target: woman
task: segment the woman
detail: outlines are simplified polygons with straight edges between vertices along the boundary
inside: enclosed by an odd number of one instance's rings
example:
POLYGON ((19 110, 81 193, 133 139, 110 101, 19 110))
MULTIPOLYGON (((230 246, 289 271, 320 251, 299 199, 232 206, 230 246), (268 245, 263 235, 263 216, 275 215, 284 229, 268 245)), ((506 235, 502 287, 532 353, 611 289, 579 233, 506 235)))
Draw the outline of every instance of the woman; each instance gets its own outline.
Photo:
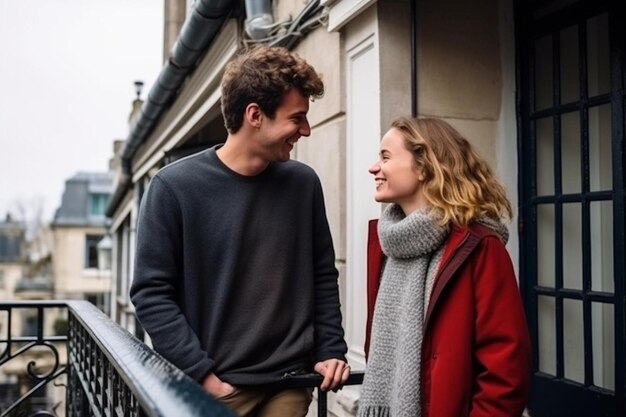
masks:
POLYGON ((511 206, 502 187, 486 164, 459 133, 442 120, 399 118, 381 140, 379 158, 368 171, 375 176, 376 201, 389 203, 377 224, 370 225, 368 272, 368 332, 366 346, 368 361, 359 407, 359 416, 391 416, 472 417, 518 416, 522 414, 529 390, 531 349, 524 313, 512 265, 505 246, 508 234, 500 219, 512 217, 511 206))

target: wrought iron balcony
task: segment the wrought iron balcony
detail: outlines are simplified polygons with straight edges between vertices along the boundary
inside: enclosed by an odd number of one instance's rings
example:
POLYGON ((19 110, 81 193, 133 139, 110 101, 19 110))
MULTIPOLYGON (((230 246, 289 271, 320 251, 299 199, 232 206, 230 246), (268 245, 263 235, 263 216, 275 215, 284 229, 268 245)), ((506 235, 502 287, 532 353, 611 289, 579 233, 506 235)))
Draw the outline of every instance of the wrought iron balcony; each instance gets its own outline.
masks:
MULTIPOLYGON (((146 416, 206 416, 225 417, 234 415, 204 391, 201 386, 114 322, 87 301, 23 301, 19 302, 0 302, 0 379, 3 374, 21 375, 20 381, 29 381, 19 398, 9 404, 3 404, 0 396, 0 417, 66 416, 71 417, 95 416, 99 417, 146 416), (37 393, 50 386, 64 388, 63 400, 44 408, 31 402, 37 393)), ((322 380, 320 375, 293 376, 281 383, 280 387, 318 387, 322 380)), ((318 417, 326 416, 326 393, 318 390, 318 417)), ((363 373, 352 373, 347 385, 362 384, 363 373)))

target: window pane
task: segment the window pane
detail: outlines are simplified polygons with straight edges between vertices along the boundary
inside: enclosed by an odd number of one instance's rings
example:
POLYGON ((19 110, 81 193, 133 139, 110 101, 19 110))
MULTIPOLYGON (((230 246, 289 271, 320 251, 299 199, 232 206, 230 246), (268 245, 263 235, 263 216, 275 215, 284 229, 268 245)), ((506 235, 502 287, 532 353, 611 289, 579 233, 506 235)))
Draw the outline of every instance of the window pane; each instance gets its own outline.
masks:
POLYGON ((551 117, 536 120, 535 125, 536 133, 536 171, 537 195, 554 195, 554 152, 553 129, 553 120, 551 117))
POLYGON ((584 322, 583 315, 582 301, 565 299, 563 300, 564 350, 564 377, 579 382, 584 382, 584 335, 583 326, 584 322))
POLYGON ((571 204, 564 204, 562 209, 563 219, 563 284, 564 288, 575 289, 582 289, 582 283, 583 279, 582 274, 582 217, 581 206, 578 202, 571 204))
POLYGON ((599 291, 614 292, 614 277, 613 262, 614 258, 613 235, 613 203, 609 201, 591 202, 590 207, 591 261, 591 281, 592 290, 599 291))
POLYGON ((593 327, 592 331, 593 337, 593 355, 594 373, 593 375, 594 385, 613 390, 615 389, 614 379, 615 375, 614 325, 614 309, 612 304, 592 303, 592 321, 593 327))
POLYGON ((44 336, 67 335, 67 320, 68 316, 66 308, 49 308, 45 310, 44 321, 44 336))
POLYGON ((21 336, 37 336, 38 328, 38 314, 37 310, 33 309, 14 309, 14 313, 18 312, 21 313, 22 325, 21 332, 21 336))
POLYGON ((611 109, 610 104, 589 108, 589 164, 590 190, 595 191, 612 190, 612 162, 611 139, 611 109))
POLYGON ((564 194, 573 193, 579 193, 582 191, 581 182, 581 157, 580 134, 580 121, 579 112, 564 113, 561 118, 561 171, 562 191, 564 194))
POLYGON ((556 286, 554 277, 555 271, 555 227, 554 206, 550 205, 538 205, 536 209, 537 211, 537 284, 541 286, 552 287, 556 286))
POLYGON ((561 103, 569 103, 579 100, 579 87, 580 83, 579 76, 579 53, 578 30, 578 25, 561 30, 560 35, 560 61, 561 103))
POLYGON ((553 297, 542 296, 538 296, 538 335, 539 339, 538 343, 539 349, 539 370, 548 374, 556 375, 556 346, 555 303, 553 297))
POLYGON ((553 103, 552 95, 553 93, 553 70, 552 36, 548 35, 535 41, 535 111, 547 108, 552 107, 553 103))
POLYGON ((97 216, 104 215, 108 201, 108 194, 90 194, 89 199, 90 197, 90 214, 97 216))
POLYGON ((14 338, 22 336, 36 336, 37 320, 37 309, 33 308, 21 308, 19 309, 14 309, 11 315, 11 321, 10 325, 11 331, 10 337, 14 338))
POLYGON ((115 266, 116 292, 116 296, 122 296, 124 290, 122 286, 123 273, 123 266, 125 261, 123 255, 124 251, 126 250, 124 237, 125 224, 124 222, 123 226, 116 230, 115 234, 116 244, 113 254, 115 258, 114 264, 115 266))
POLYGON ((97 243, 102 239, 102 235, 87 235, 85 239, 85 268, 98 268, 97 243))
POLYGON ((605 13, 587 20, 587 57, 588 79, 588 93, 590 97, 610 92, 610 62, 609 53, 608 14, 605 13))

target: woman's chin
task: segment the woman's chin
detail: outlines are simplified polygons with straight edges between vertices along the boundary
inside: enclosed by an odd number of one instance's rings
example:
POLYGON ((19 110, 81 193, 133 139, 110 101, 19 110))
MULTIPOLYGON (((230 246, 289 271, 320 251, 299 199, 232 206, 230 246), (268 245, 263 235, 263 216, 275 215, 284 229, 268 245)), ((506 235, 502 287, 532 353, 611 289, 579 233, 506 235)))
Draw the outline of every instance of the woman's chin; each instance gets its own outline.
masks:
POLYGON ((375 195, 374 198, 376 202, 383 203, 390 203, 394 201, 391 201, 387 198, 384 196, 375 195))

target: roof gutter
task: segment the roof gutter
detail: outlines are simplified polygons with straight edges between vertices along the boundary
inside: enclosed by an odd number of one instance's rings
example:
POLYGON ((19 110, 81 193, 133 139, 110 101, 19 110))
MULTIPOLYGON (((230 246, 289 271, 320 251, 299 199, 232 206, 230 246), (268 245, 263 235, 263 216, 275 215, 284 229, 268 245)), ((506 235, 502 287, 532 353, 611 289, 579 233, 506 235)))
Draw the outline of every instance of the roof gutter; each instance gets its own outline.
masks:
POLYGON ((122 150, 121 159, 121 175, 106 209, 105 215, 112 218, 127 191, 132 187, 132 160, 139 148, 145 141, 153 130, 163 113, 174 101, 184 81, 195 67, 200 57, 210 45, 226 19, 237 4, 237 0, 198 0, 187 18, 164 66, 141 108, 137 121, 132 127, 122 150))

